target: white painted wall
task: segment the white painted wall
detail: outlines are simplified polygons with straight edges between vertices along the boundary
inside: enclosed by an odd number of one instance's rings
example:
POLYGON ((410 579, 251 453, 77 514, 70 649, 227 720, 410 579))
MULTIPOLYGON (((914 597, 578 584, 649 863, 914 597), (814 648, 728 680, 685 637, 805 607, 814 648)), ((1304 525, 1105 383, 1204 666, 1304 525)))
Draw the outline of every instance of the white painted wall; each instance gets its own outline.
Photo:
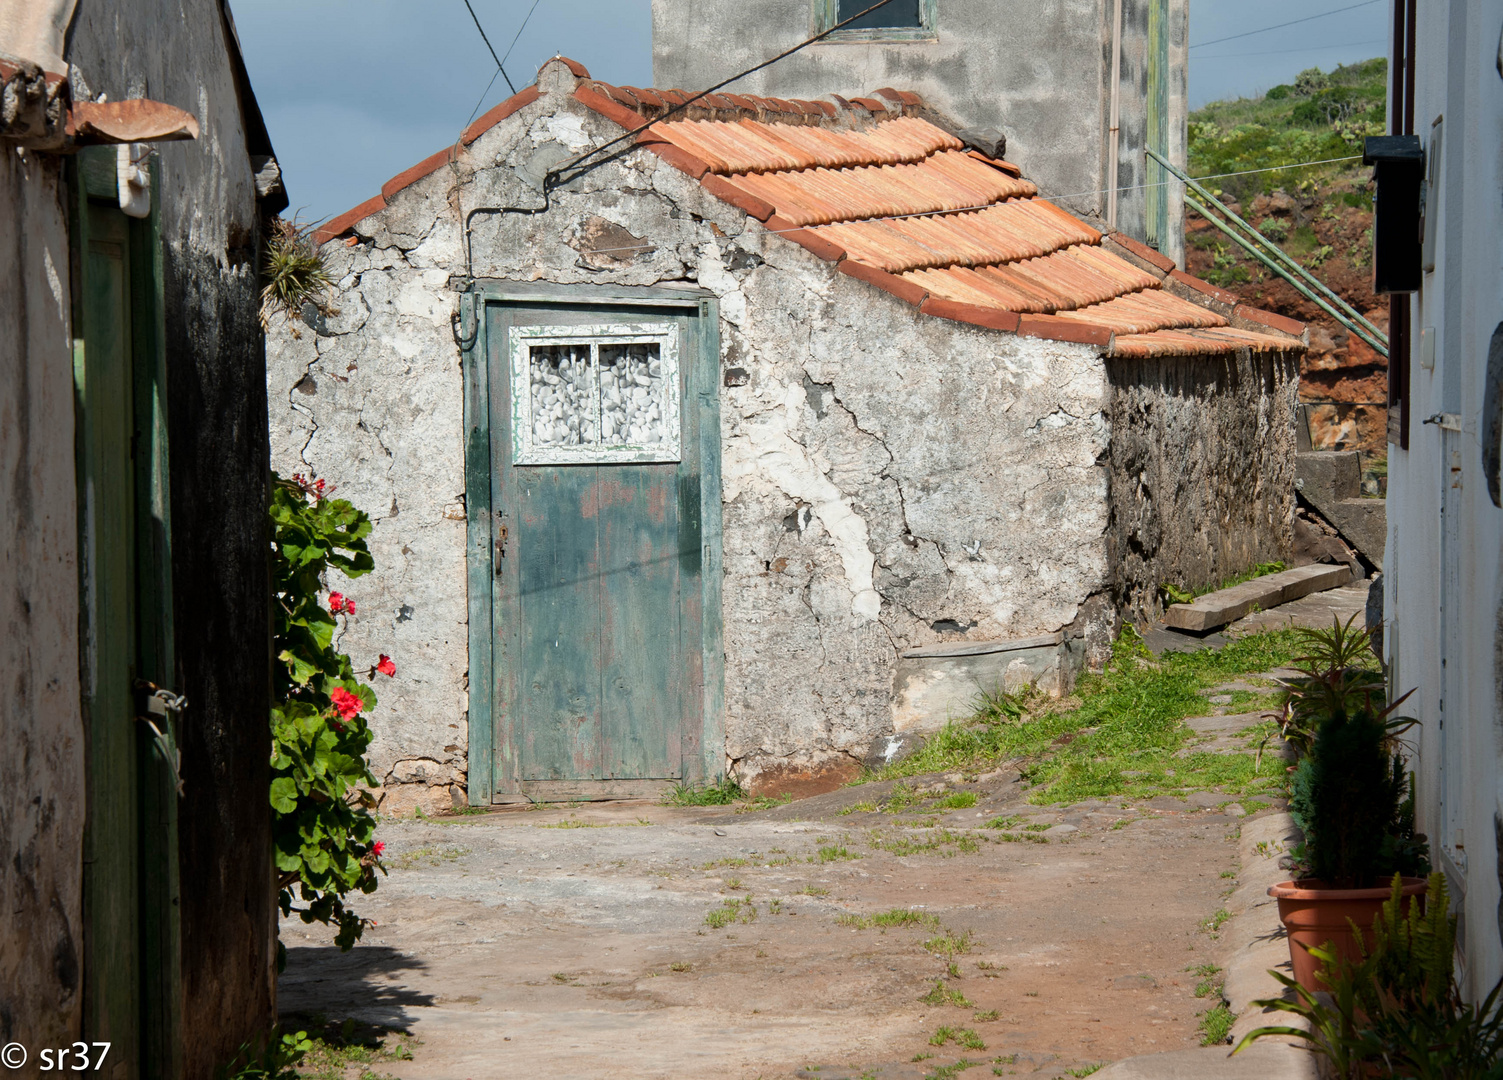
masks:
POLYGON ((1480 998, 1503 973, 1503 912, 1500 908, 1499 851, 1503 846, 1503 788, 1500 784, 1500 724, 1503 720, 1503 511, 1491 504, 1482 469, 1480 433, 1489 340, 1503 315, 1503 140, 1503 79, 1498 66, 1503 0, 1457 0, 1452 3, 1422 2, 1418 9, 1415 128, 1427 142, 1434 119, 1443 118, 1437 183, 1428 196, 1437 219, 1435 268, 1413 301, 1410 450, 1389 447, 1388 547, 1385 559, 1386 644, 1395 690, 1417 689, 1406 710, 1421 720, 1418 764, 1422 825, 1440 862, 1450 873, 1461 911, 1466 987, 1480 998), (1435 339, 1433 371, 1421 365, 1421 328, 1435 339), (1460 432, 1420 421, 1439 412, 1458 415, 1460 432))

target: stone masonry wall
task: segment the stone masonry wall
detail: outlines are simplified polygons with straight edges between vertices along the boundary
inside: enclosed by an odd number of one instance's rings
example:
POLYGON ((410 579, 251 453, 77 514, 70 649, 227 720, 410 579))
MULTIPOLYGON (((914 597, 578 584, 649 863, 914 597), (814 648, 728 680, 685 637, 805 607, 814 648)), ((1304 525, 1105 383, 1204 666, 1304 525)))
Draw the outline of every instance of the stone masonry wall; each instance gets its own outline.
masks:
POLYGON ((1107 371, 1093 348, 997 333, 925 316, 774 236, 650 153, 629 152, 551 192, 546 212, 538 183, 548 166, 620 132, 569 97, 575 78, 556 61, 540 74, 543 97, 495 126, 443 168, 393 197, 392 206, 357 225, 358 243, 325 247, 338 285, 325 337, 302 325, 275 327, 267 342, 274 468, 318 474, 373 515, 376 573, 338 587, 359 604, 341 639, 360 666, 383 650, 396 658, 399 678, 379 686, 373 765, 387 787, 389 810, 464 798, 467 693, 461 377, 453 326, 464 259, 460 221, 474 207, 519 208, 473 219, 474 275, 513 280, 705 288, 721 303, 727 764, 743 783, 767 789, 789 775, 850 774, 873 740, 892 729, 892 666, 900 649, 945 640, 1022 636, 1070 626, 1088 599, 1107 590, 1107 371))
POLYGON ((1150 620, 1162 610, 1158 587, 1167 582, 1185 588, 1212 585, 1263 561, 1288 558, 1293 540, 1295 436, 1294 413, 1299 361, 1294 353, 1249 354, 1245 352, 1226 356, 1107 360, 1107 373, 1111 386, 1111 555, 1115 599, 1122 617, 1150 620))

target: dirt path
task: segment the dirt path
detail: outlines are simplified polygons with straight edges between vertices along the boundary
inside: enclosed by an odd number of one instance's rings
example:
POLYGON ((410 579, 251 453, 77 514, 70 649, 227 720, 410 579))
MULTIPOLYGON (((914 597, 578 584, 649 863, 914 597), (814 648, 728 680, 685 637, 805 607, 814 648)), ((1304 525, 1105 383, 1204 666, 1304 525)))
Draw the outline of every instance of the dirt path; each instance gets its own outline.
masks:
POLYGON ((1216 999, 1195 999, 1193 966, 1213 961, 1214 941, 1204 926, 1220 908, 1236 863, 1235 817, 1166 797, 1131 809, 1106 801, 1048 810, 1028 805, 1013 772, 966 783, 953 773, 947 791, 978 796, 977 805, 924 815, 840 811, 884 795, 891 784, 871 784, 752 814, 620 804, 382 824, 391 875, 356 909, 380 922, 351 954, 341 954, 294 920, 282 927, 290 962, 278 988, 281 1011, 391 1025, 414 1035, 413 1059, 375 1066, 400 1078, 564 1077, 924 1077, 964 1057, 982 1066, 959 1074, 1063 1076, 1101 1061, 1198 1045, 1197 1014, 1216 999), (928 925, 858 928, 837 920, 897 909, 920 912, 928 925), (972 1030, 985 1049, 930 1045, 941 1027, 972 1030), (721 929, 705 922, 730 902, 738 909, 721 929), (944 934, 970 942, 950 958, 942 955, 944 934), (1021 818, 1005 830, 983 826, 1006 814, 1021 818))

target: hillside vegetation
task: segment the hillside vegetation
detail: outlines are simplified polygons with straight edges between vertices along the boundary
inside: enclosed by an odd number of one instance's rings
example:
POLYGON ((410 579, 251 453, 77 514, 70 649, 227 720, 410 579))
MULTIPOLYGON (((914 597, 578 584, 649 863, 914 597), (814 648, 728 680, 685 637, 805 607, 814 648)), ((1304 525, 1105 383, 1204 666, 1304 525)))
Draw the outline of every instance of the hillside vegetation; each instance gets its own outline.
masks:
MULTIPOLYGON (((1387 60, 1379 57, 1326 72, 1309 68, 1292 83, 1276 86, 1260 97, 1212 103, 1189 115, 1189 169, 1206 187, 1380 327, 1387 326, 1387 303, 1370 291, 1372 202, 1370 170, 1360 164, 1363 138, 1384 132, 1387 60), (1303 163, 1347 159, 1311 167, 1303 163)), ((1186 210, 1187 261, 1190 272, 1237 294, 1248 303, 1310 323, 1311 348, 1302 367, 1301 398, 1309 404, 1312 438, 1317 447, 1359 449, 1381 456, 1385 451, 1386 361, 1193 211, 1186 210)))

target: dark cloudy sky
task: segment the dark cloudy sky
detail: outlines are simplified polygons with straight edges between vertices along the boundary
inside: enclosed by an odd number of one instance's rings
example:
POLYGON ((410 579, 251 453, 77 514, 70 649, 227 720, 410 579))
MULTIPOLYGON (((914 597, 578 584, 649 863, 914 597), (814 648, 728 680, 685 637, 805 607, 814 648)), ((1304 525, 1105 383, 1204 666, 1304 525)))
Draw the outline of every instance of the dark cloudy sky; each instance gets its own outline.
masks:
MULTIPOLYGON (((236 0, 234 13, 251 78, 281 163, 293 206, 306 221, 330 217, 376 193, 386 179, 452 141, 477 108, 489 107, 510 92, 496 70, 461 0, 236 0)), ((1222 42, 1215 40, 1350 6, 1353 0, 1191 0, 1191 106, 1217 99, 1260 92, 1310 66, 1325 67, 1383 54, 1387 0, 1376 0, 1330 16, 1222 42)), ((635 85, 651 84, 650 0, 536 0, 471 0, 497 53, 510 52, 505 71, 519 88, 531 82, 539 65, 555 52, 572 56, 605 81, 635 85)))

